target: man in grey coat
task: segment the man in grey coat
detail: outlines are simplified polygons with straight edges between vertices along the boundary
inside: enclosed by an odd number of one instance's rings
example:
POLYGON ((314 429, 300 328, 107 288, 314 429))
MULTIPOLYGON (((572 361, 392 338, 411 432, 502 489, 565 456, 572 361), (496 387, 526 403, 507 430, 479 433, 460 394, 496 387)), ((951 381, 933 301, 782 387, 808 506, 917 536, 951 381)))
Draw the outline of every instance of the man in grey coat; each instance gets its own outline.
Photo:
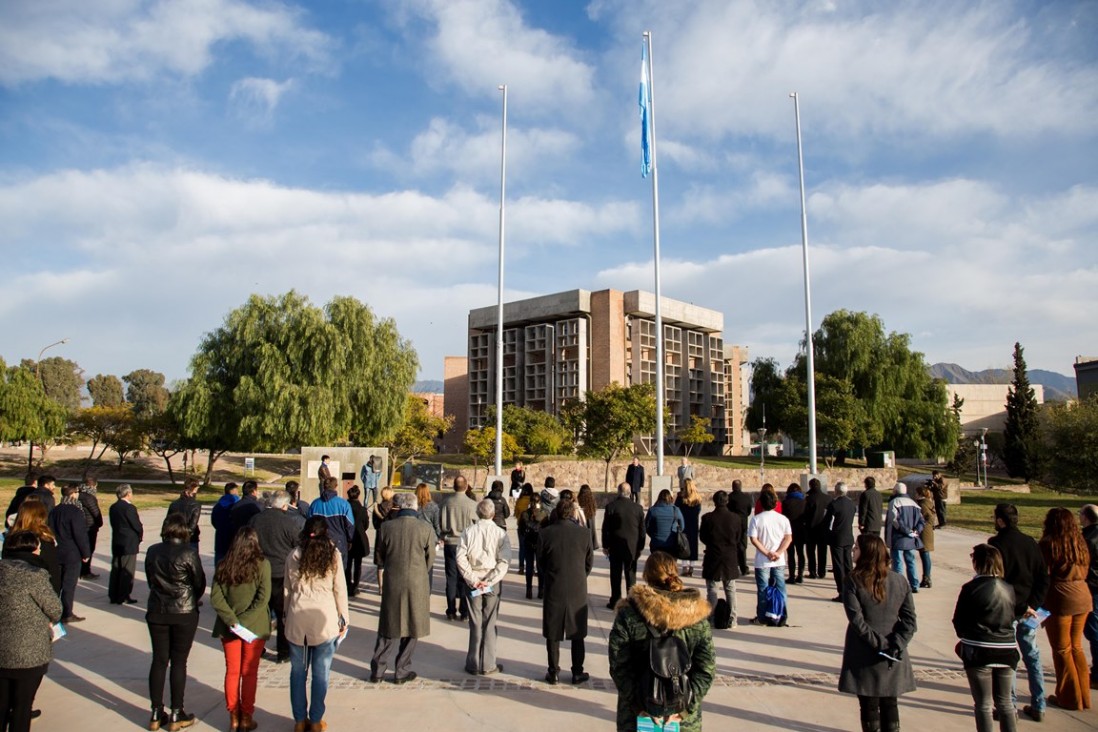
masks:
POLYGON ((494 522, 495 501, 487 498, 477 504, 478 521, 462 533, 457 553, 458 568, 469 591, 468 601, 470 637, 465 669, 470 675, 491 674, 504 670, 497 662, 496 649, 496 622, 499 612, 501 581, 507 572, 512 552, 506 530, 494 522))
POLYGON ((585 527, 579 526, 575 521, 577 505, 570 501, 562 501, 558 506, 558 520, 540 531, 537 549, 537 561, 541 571, 544 590, 543 619, 543 635, 546 639, 548 658, 548 671, 544 679, 551 685, 559 682, 559 656, 561 639, 571 639, 572 684, 580 684, 591 678, 583 669, 584 664, 588 614, 587 579, 593 565, 592 533, 585 527))
POLYGON ((286 558, 297 545, 305 520, 299 512, 290 508, 290 495, 287 491, 277 490, 272 493, 269 507, 251 518, 248 525, 256 531, 260 546, 271 567, 271 593, 268 604, 275 617, 277 633, 275 659, 277 663, 288 662, 290 655, 290 646, 285 634, 284 586, 286 558))
POLYGON ((432 527, 417 516, 418 504, 414 493, 399 493, 393 497, 395 515, 391 515, 378 530, 375 553, 378 569, 385 571, 378 625, 378 635, 370 665, 370 682, 377 683, 383 678, 388 658, 397 639, 399 643, 394 669, 394 683, 401 684, 414 680, 418 674, 409 670, 417 639, 430 634, 429 580, 428 571, 434 561, 436 537, 432 527))
POLYGON ((461 621, 468 620, 468 593, 457 566, 457 552, 461 533, 476 521, 476 504, 464 494, 468 486, 465 477, 459 476, 453 480, 453 493, 441 502, 440 509, 439 522, 442 534, 446 583, 446 620, 457 620, 459 608, 461 621))

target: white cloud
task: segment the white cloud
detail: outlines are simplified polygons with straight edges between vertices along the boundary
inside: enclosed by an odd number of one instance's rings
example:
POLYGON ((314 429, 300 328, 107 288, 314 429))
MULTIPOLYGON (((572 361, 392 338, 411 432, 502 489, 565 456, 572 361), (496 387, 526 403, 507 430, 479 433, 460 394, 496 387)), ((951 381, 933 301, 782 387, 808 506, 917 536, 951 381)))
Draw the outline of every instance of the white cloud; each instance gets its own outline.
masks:
POLYGON ((269 122, 283 95, 294 87, 294 79, 279 82, 269 78, 246 77, 238 80, 230 87, 229 102, 236 115, 254 124, 265 124, 269 122))
POLYGON ((409 32, 415 32, 412 18, 429 23, 431 30, 425 41, 429 53, 430 73, 454 83, 467 93, 477 96, 498 97, 498 85, 507 83, 513 110, 519 115, 537 111, 565 112, 573 115, 586 112, 594 96, 595 69, 568 40, 528 25, 519 10, 508 0, 409 0, 393 3, 395 14, 409 32))
POLYGON ((69 83, 110 83, 151 79, 161 74, 191 77, 203 72, 213 61, 216 45, 244 41, 258 52, 273 59, 291 61, 316 71, 331 64, 332 38, 303 25, 300 13, 282 5, 255 4, 242 0, 96 0, 37 0, 0 4, 0 82, 8 86, 50 78, 69 83))
POLYGON ((795 183, 786 177, 767 171, 755 171, 743 187, 727 189, 706 185, 694 185, 684 193, 679 203, 667 213, 667 222, 687 224, 723 222, 734 219, 747 212, 756 212, 780 206, 787 206, 798 200, 799 193, 795 183))

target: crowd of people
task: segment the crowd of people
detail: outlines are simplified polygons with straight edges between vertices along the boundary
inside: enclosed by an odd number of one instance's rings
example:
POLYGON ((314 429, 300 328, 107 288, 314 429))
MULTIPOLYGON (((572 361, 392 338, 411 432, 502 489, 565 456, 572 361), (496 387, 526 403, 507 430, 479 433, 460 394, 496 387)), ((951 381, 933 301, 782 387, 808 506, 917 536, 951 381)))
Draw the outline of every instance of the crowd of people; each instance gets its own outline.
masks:
MULTIPOLYGON (((781 497, 771 483, 749 495, 739 481, 710 495, 712 510, 704 510, 693 467, 685 459, 678 471, 679 491, 662 490, 646 511, 635 483, 643 468, 636 459, 596 527, 598 507, 590 487, 559 490, 551 476, 538 491, 516 465, 507 494, 498 480, 479 501, 464 478, 456 477, 440 502, 423 483, 410 492, 378 486, 372 465, 368 490, 351 486, 343 497, 336 477, 321 475, 317 500, 303 501, 295 481, 261 495, 256 482, 229 483, 209 514, 214 533, 214 573, 209 584, 198 549, 203 522, 198 480, 188 478, 145 554, 146 619, 151 649, 148 729, 176 732, 195 723, 185 706, 187 666, 207 588, 225 661, 224 695, 230 730, 254 730, 258 673, 269 640, 275 636, 272 663, 290 663, 290 704, 296 732, 323 732, 331 663, 352 622, 349 600, 361 590, 363 560, 376 564, 380 607, 368 682, 404 684, 418 677, 412 668, 417 641, 431 633, 430 601, 436 552, 442 549, 447 620, 469 625, 465 672, 487 676, 504 671, 496 646, 502 582, 515 562, 528 599, 541 599, 547 684, 561 683, 560 645, 568 640, 571 684, 587 682, 588 578, 600 549, 610 564, 609 608, 616 612, 609 642, 610 672, 618 691, 617 729, 637 730, 639 720, 700 730, 702 704, 717 668, 712 632, 737 625, 736 580, 747 576, 751 546, 757 605, 750 624, 781 627, 789 622, 788 584, 832 576, 848 620, 838 690, 858 696, 862 730, 899 731, 898 697, 916 688, 908 647, 918 628, 914 594, 930 588, 934 529, 945 524, 944 483, 938 474, 911 499, 905 484, 897 482, 887 503, 869 476, 856 504, 840 481, 829 496, 817 479, 787 486, 781 497), (684 586, 699 560, 705 592, 684 586), (514 552, 507 529, 513 514, 518 546, 514 552), (650 552, 637 583, 638 565, 646 547, 650 552)), ((1041 722, 1048 706, 1088 710, 1098 668, 1087 664, 1082 639, 1090 640, 1092 664, 1098 644, 1098 507, 1048 510, 1040 542, 1019 531, 1016 507, 1001 503, 994 511, 996 535, 972 548, 973 579, 961 589, 953 619, 959 659, 970 682, 977 730, 1015 730, 1019 714, 1041 722), (1056 691, 1046 696, 1037 633, 1043 625, 1052 649, 1056 691), (1016 703, 1015 670, 1020 661, 1027 671, 1029 705, 1016 703)), ((58 487, 50 475, 18 490, 8 509, 0 570, 0 615, 8 624, 0 638, 0 731, 25 732, 38 714, 32 702, 52 657, 51 642, 75 622, 79 578, 97 578, 91 563, 103 517, 94 480, 58 487)), ((113 604, 133 604, 137 559, 146 536, 130 485, 121 484, 109 509, 111 560, 107 599, 113 604)))

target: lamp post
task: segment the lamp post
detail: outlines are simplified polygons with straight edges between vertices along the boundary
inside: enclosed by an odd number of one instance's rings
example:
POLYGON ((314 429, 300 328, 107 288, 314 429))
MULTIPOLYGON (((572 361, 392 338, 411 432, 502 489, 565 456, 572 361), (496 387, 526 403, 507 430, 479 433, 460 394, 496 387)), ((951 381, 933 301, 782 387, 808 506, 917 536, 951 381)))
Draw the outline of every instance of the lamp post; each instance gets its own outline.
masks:
POLYGON ((767 432, 767 428, 763 427, 758 429, 759 436, 760 456, 760 486, 764 479, 765 459, 766 449, 765 436, 767 432))
POLYGON ((979 445, 979 461, 983 468, 983 486, 985 489, 989 488, 989 483, 987 469, 987 451, 986 436, 988 432, 988 428, 982 428, 981 433, 981 437, 979 445))

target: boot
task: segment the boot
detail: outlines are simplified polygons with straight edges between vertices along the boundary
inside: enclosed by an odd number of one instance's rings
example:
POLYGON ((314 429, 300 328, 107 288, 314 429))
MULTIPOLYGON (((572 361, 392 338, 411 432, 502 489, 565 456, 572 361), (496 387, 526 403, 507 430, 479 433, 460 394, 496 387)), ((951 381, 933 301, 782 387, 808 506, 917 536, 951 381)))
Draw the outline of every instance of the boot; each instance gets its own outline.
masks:
POLYGON ((239 729, 240 721, 240 713, 235 710, 230 711, 229 729, 230 732, 235 732, 239 729))
POLYGON ((305 721, 296 721, 294 727, 294 732, 309 732, 309 722, 305 721))
POLYGON ((153 706, 151 712, 151 717, 146 728, 152 732, 156 732, 161 729, 161 725, 167 721, 167 716, 165 713, 163 706, 153 706))
POLYGON ((195 715, 186 712, 181 708, 175 709, 174 707, 171 711, 166 728, 168 732, 177 732, 182 729, 192 726, 195 722, 195 715))
POLYGON ((252 714, 246 713, 241 713, 239 720, 239 732, 250 732, 258 727, 258 725, 254 720, 252 714))
POLYGON ((526 589, 526 593, 525 595, 526 599, 532 599, 533 597, 533 592, 532 585, 527 585, 526 589))

